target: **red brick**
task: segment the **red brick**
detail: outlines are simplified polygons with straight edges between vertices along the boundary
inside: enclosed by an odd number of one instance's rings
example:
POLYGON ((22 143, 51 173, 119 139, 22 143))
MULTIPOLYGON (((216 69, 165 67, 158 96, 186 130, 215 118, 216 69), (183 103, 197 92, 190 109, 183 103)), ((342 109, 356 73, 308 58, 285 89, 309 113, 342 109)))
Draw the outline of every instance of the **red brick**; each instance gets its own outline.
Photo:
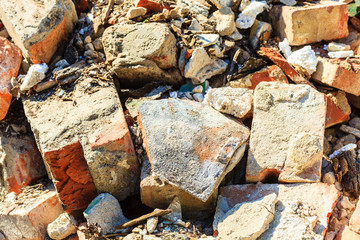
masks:
POLYGON ((140 0, 137 5, 137 7, 143 7, 147 9, 147 13, 154 12, 162 12, 164 9, 171 10, 171 8, 165 4, 160 4, 160 3, 149 0, 140 0))
POLYGON ((360 95, 360 64, 349 61, 342 59, 335 59, 319 58, 319 62, 317 66, 317 70, 312 76, 313 79, 317 81, 322 83, 344 91, 351 94, 358 96, 360 95))
POLYGON ((273 28, 277 34, 282 39, 287 38, 290 45, 303 45, 316 42, 319 42, 323 40, 330 40, 343 38, 348 35, 348 12, 346 3, 331 1, 320 1, 320 2, 304 5, 291 6, 275 5, 270 12, 270 17, 272 18, 273 28))
POLYGON ((346 121, 350 119, 351 109, 351 108, 347 100, 346 95, 344 92, 340 91, 338 92, 330 93, 326 95, 325 99, 326 99, 327 108, 326 117, 325 127, 327 128, 332 126, 346 121))
POLYGON ((74 1, 76 9, 78 14, 82 13, 88 6, 88 0, 76 0, 74 1))
POLYGON ((283 70, 286 75, 294 82, 298 84, 309 84, 307 85, 313 86, 310 82, 299 74, 287 61, 280 53, 273 49, 262 47, 261 48, 261 54, 267 57, 268 58, 283 70))
POLYGON ((61 204, 57 195, 56 191, 51 191, 47 192, 44 192, 39 196, 34 199, 30 197, 26 199, 22 205, 13 205, 10 212, 5 210, 9 208, 3 203, 0 204, 0 228, 2 232, 8 240, 23 239, 39 240, 46 239, 46 229, 47 225, 55 220, 63 211, 61 204))
POLYGON ((46 172, 41 155, 37 148, 35 141, 32 139, 22 139, 15 137, 7 138, 3 136, 0 136, 1 143, 0 147, 5 155, 4 162, 2 166, 2 174, 4 178, 4 184, 6 189, 10 192, 20 193, 22 188, 28 185, 38 179, 45 176, 46 172))
POLYGON ((62 201, 65 206, 66 211, 70 213, 77 210, 85 209, 88 205, 97 195, 94 183, 89 171, 80 143, 78 141, 53 151, 44 152, 44 157, 51 171, 53 179, 61 201, 62 201))
POLYGON ((282 70, 277 65, 273 65, 264 68, 254 73, 250 74, 249 74, 243 78, 232 81, 228 84, 232 87, 246 87, 251 89, 255 89, 257 85, 261 82, 270 82, 275 81, 279 82, 288 83, 287 77, 286 76, 282 70))
POLYGON ((11 78, 17 77, 18 72, 21 64, 22 54, 20 49, 13 44, 8 40, 6 38, 0 37, 0 120, 4 119, 6 115, 9 108, 12 97, 10 92, 11 88, 11 78))
POLYGON ((356 208, 352 215, 350 219, 349 226, 350 230, 356 232, 358 234, 360 234, 360 200, 357 204, 356 208))

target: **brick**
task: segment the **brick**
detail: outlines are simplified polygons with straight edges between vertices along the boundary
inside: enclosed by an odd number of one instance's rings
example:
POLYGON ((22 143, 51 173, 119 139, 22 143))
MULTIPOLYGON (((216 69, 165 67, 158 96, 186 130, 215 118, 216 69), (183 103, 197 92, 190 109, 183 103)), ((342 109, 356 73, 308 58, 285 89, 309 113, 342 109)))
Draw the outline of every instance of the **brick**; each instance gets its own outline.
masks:
POLYGON ((251 89, 255 89, 257 85, 261 82, 279 82, 288 83, 287 77, 281 69, 281 68, 276 65, 271 65, 273 66, 268 66, 254 73, 249 74, 244 77, 243 78, 234 80, 229 82, 229 85, 234 88, 243 87, 249 88, 251 89))
POLYGON ((348 33, 348 11, 346 3, 330 1, 322 1, 310 5, 294 6, 275 5, 272 9, 269 15, 271 16, 272 20, 273 28, 280 37, 282 39, 287 38, 290 45, 303 45, 322 41, 323 40, 332 40, 347 37, 348 33))
POLYGON ((351 94, 358 96, 360 95, 360 64, 342 59, 335 59, 319 58, 318 67, 317 65, 317 70, 312 76, 313 79, 317 81, 330 86, 344 91, 351 94))
POLYGON ((306 79, 299 74, 287 61, 281 54, 274 49, 269 48, 261 47, 261 50, 260 55, 262 55, 269 59, 275 64, 280 67, 287 76, 294 82, 298 84, 307 84, 311 86, 313 85, 306 79))
POLYGON ((42 0, 38 1, 31 1, 1 0, 0 18, 16 45, 20 47, 25 57, 30 59, 34 64, 43 63, 49 63, 59 44, 73 29, 73 24, 77 21, 77 17, 74 4, 71 0, 49 1, 42 0), (37 17, 34 17, 33 13, 37 13, 37 17))
POLYGON ((360 234, 360 202, 358 202, 356 206, 355 210, 352 215, 350 219, 349 225, 349 229, 352 231, 358 233, 356 234, 360 234))
MULTIPOLYGON (((259 202, 272 194, 276 194, 278 203, 275 206, 274 220, 269 223, 268 228, 258 239, 260 240, 275 239, 323 239, 327 229, 330 216, 338 200, 339 194, 334 185, 330 185, 322 183, 313 183, 311 184, 264 184, 238 185, 228 186, 220 188, 217 206, 213 224, 214 230, 216 233, 218 223, 222 221, 224 218, 231 217, 230 213, 243 204, 247 204, 259 202)), ((252 214, 259 219, 253 219, 254 222, 260 221, 262 216, 250 209, 247 214, 252 214)), ((248 227, 247 223, 243 225, 237 224, 237 230, 248 227)))
POLYGON ((16 194, 20 194, 22 188, 32 183, 36 180, 46 176, 46 170, 40 153, 37 148, 34 138, 30 136, 20 136, 22 137, 14 136, 7 137, 2 133, 0 133, 0 159, 4 159, 0 163, 0 171, 1 173, 0 184, 3 185, 8 192, 15 192, 16 194))
POLYGON ((181 205, 182 214, 185 218, 198 219, 204 219, 211 216, 214 210, 216 205, 216 201, 218 194, 217 190, 213 192, 213 193, 205 202, 195 197, 189 193, 155 176, 151 176, 151 167, 149 161, 143 162, 140 186, 141 202, 146 205, 152 208, 156 208, 165 209, 170 205, 174 198, 174 197, 178 197, 181 205))
POLYGON ((342 123, 350 119, 351 109, 351 108, 347 100, 345 92, 339 91, 335 92, 326 94, 326 104, 327 108, 326 115, 325 128, 327 128, 337 124, 342 123))
POLYGON ((35 198, 28 197, 21 205, 12 204, 10 214, 9 211, 9 207, 4 203, 0 203, 0 231, 5 235, 6 239, 11 240, 27 239, 38 240, 46 239, 46 229, 47 225, 55 220, 63 211, 62 207, 57 195, 56 191, 46 191, 35 198))
POLYGON ((22 53, 20 49, 13 44, 8 40, 6 38, 0 37, 0 120, 4 119, 8 111, 12 97, 10 91, 12 87, 11 84, 11 80, 13 77, 17 77, 18 72, 21 64, 22 57, 22 53))
POLYGON ((153 12, 162 12, 164 9, 171 10, 171 8, 165 4, 161 4, 157 2, 149 0, 139 0, 136 7, 143 7, 147 9, 148 13, 153 12))
POLYGON ((210 107, 201 103, 184 101, 175 99, 168 99, 164 100, 146 102, 140 105, 138 117, 148 157, 151 164, 153 175, 158 177, 198 198, 203 201, 207 200, 217 188, 227 172, 227 167, 234 162, 238 163, 243 155, 243 151, 249 135, 249 130, 242 124, 227 117, 210 107))
POLYGON ((89 204, 97 195, 94 183, 87 166, 87 164, 79 141, 69 144, 56 150, 44 152, 44 159, 47 163, 51 171, 51 175, 60 198, 65 207, 66 211, 70 213, 79 210, 85 209, 89 204))
POLYGON ((278 179, 282 182, 320 182, 323 145, 326 107, 324 95, 307 85, 291 85, 283 83, 273 82, 262 82, 256 87, 254 95, 254 114, 251 131, 250 144, 246 173, 246 180, 250 182, 264 181, 270 178, 278 179))
POLYGON ((78 14, 82 13, 88 6, 89 5, 88 0, 76 0, 74 1, 77 13, 78 14))
MULTIPOLYGON (((55 162, 52 171, 57 171, 56 166, 69 161, 66 152, 77 151, 79 161, 83 162, 82 169, 88 168, 97 192, 104 192, 109 193, 121 200, 129 196, 135 191, 140 173, 139 165, 118 95, 114 83, 110 81, 100 85, 98 79, 86 78, 73 83, 71 87, 72 91, 68 92, 76 104, 71 101, 64 101, 58 97, 55 89, 49 89, 35 95, 23 98, 25 113, 35 134, 35 138, 40 149, 44 156, 45 161, 55 162)), ((60 171, 59 176, 65 181, 79 175, 80 179, 70 182, 82 189, 79 193, 84 201, 78 208, 86 207, 87 202, 93 200, 90 196, 86 199, 86 190, 92 192, 92 185, 87 184, 89 175, 87 171, 78 171, 76 165, 72 172, 60 171)), ((62 196, 71 203, 66 191, 62 196)), ((69 185, 69 192, 72 185, 69 185)))

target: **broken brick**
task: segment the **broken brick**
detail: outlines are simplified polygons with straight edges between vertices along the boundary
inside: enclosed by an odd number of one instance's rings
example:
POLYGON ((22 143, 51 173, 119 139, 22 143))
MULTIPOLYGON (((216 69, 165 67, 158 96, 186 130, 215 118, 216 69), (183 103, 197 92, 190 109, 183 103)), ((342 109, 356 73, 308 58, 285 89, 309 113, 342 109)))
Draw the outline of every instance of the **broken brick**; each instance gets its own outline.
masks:
POLYGON ((265 56, 268 58, 283 70, 286 75, 294 82, 298 84, 307 84, 311 86, 313 85, 306 79, 299 74, 287 61, 280 53, 273 49, 269 48, 261 47, 261 51, 260 54, 265 56))
POLYGON ((21 64, 22 56, 21 50, 13 44, 8 40, 6 38, 0 37, 0 120, 4 119, 8 111, 12 97, 10 91, 12 87, 11 84, 11 80, 13 77, 17 77, 18 72, 21 64))
POLYGON ((348 33, 348 11, 346 3, 330 1, 322 1, 312 4, 292 6, 280 5, 274 5, 269 15, 272 19, 273 28, 280 37, 282 39, 287 38, 290 45, 303 45, 311 43, 319 42, 323 40, 332 40, 347 37, 348 33))
POLYGON ((77 16, 73 2, 71 0, 49 1, 42 0, 40 1, 32 1, 0 0, 1 9, 0 10, 0 18, 5 26, 9 34, 12 38, 16 45, 20 47, 23 53, 24 57, 29 58, 34 64, 43 63, 49 63, 59 44, 73 29, 73 25, 77 20, 77 16), (38 17, 34 17, 33 12, 36 12, 38 17))
POLYGON ((74 142, 57 150, 44 152, 44 158, 50 169, 52 177, 60 198, 65 207, 66 211, 70 213, 79 210, 85 209, 89 204, 97 195, 96 189, 94 183, 87 166, 86 160, 85 160, 82 148, 79 142, 74 142))
POLYGON ((165 4, 162 4, 154 1, 148 0, 139 0, 136 7, 141 7, 146 8, 148 12, 146 13, 155 12, 162 12, 164 9, 171 10, 171 8, 165 4))
POLYGON ((327 108, 326 117, 325 128, 331 127, 332 126, 346 121, 350 119, 351 109, 351 108, 347 100, 346 95, 344 92, 340 91, 336 92, 332 93, 326 94, 326 102, 327 108))
POLYGON ((46 239, 46 229, 47 225, 54 221, 59 215, 64 212, 56 192, 52 190, 50 191, 45 191, 40 195, 35 198, 28 197, 21 205, 12 204, 11 211, 7 211, 8 207, 5 203, 0 203, 0 227, 1 233, 3 233, 6 239, 10 240, 25 239, 37 239, 41 240, 46 239))
POLYGON ((249 74, 244 77, 243 78, 234 80, 229 82, 229 85, 234 88, 243 87, 249 88, 251 89, 255 89, 257 85, 261 82, 272 82, 274 81, 279 82, 288 83, 288 82, 287 78, 282 70, 276 65, 272 65, 272 66, 265 67, 262 69, 254 73, 249 74))
POLYGON ((46 176, 46 172, 44 164, 40 153, 37 148, 36 144, 33 138, 25 136, 19 137, 13 136, 7 137, 0 133, 0 159, 4 159, 0 164, 0 168, 2 179, 0 179, 5 188, 9 192, 14 192, 18 195, 20 193, 22 188, 32 183, 36 180, 46 176))
POLYGON ((282 182, 315 182, 320 181, 321 173, 321 166, 323 151, 324 131, 326 107, 324 95, 311 87, 307 85, 292 85, 284 83, 274 82, 262 82, 256 87, 254 95, 254 115, 251 130, 250 145, 246 173, 246 180, 250 182, 265 181, 270 178, 278 179, 282 182))
POLYGON ((342 59, 336 59, 318 58, 318 63, 317 70, 312 76, 313 79, 317 81, 330 86, 344 91, 351 94, 358 96, 360 95, 360 64, 342 59))
MULTIPOLYGON (((238 185, 228 186, 220 188, 216 212, 213 225, 214 231, 217 230, 217 222, 226 214, 246 203, 255 203, 265 197, 275 193, 277 196, 277 200, 280 204, 275 204, 275 213, 274 220, 267 223, 268 230, 263 233, 259 239, 302 239, 311 236, 310 239, 323 239, 326 232, 330 216, 338 200, 339 194, 334 185, 319 183, 311 184, 274 184, 238 185), (305 210, 310 208, 311 211, 305 210)), ((251 221, 257 222, 263 216, 259 215, 251 221)), ((248 227, 247 225, 242 227, 248 227)))

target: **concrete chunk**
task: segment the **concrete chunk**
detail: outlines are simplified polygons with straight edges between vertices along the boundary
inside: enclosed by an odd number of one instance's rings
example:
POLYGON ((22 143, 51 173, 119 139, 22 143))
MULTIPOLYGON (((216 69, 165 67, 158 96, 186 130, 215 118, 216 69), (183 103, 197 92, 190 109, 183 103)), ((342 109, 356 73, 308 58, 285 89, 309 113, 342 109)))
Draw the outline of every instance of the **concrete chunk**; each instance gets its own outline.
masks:
POLYGON ((77 16, 74 4, 71 0, 37 0, 39 1, 32 0, 30 1, 0 0, 0 18, 17 46, 20 47, 25 57, 30 59, 34 64, 43 63, 49 63, 59 44, 73 29, 73 25, 77 20, 77 16))
MULTIPOLYGON (((315 183, 311 184, 269 184, 241 185, 227 186, 220 189, 214 224, 224 212, 226 213, 239 206, 249 206, 266 201, 266 198, 274 199, 271 195, 277 195, 277 203, 267 208, 269 212, 274 211, 270 208, 275 207, 275 213, 272 221, 266 221, 269 225, 267 230, 262 233, 257 239, 262 240, 295 239, 313 239, 318 240, 323 239, 327 228, 330 215, 337 202, 339 195, 334 185, 330 185, 322 183, 315 183)), ((268 213, 264 212, 264 214, 258 215, 246 224, 242 225, 236 231, 242 232, 248 231, 256 224, 259 230, 264 222, 264 217, 268 213)), ((250 209, 246 214, 245 211, 242 217, 250 219, 254 209, 250 209)), ((220 231, 221 222, 219 222, 217 229, 215 224, 213 229, 220 231)), ((269 206, 270 200, 266 205, 262 204, 262 206, 269 206)))
POLYGON ((323 40, 332 40, 347 37, 348 33, 348 12, 346 3, 330 1, 321 1, 311 5, 301 6, 292 6, 276 5, 271 9, 270 16, 272 19, 273 28, 280 37, 282 39, 287 38, 291 46, 303 45, 316 42, 319 42, 323 40))
POLYGON ((241 159, 233 159, 234 155, 238 149, 246 142, 249 136, 249 130, 240 123, 226 117, 217 111, 204 104, 173 99, 168 99, 143 103, 139 108, 139 118, 147 153, 151 164, 154 175, 166 181, 191 194, 195 197, 203 201, 207 200, 217 188, 226 173, 225 170, 231 160, 237 162, 241 159))
POLYGON ((325 121, 326 107, 324 95, 307 85, 292 85, 275 82, 262 82, 256 87, 254 95, 254 114, 251 131, 250 146, 246 176, 247 181, 253 182, 265 180, 268 177, 279 177, 279 181, 288 182, 313 182, 320 181, 325 121))

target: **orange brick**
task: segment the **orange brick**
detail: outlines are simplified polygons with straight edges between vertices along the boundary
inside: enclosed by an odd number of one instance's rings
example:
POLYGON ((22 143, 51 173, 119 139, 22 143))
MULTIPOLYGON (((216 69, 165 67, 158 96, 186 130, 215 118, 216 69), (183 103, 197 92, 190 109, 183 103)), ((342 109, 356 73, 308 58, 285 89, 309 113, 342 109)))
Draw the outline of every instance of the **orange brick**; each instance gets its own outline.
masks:
POLYGON ((17 77, 18 72, 21 64, 22 54, 20 49, 13 44, 8 40, 6 38, 0 37, 0 120, 4 119, 6 115, 9 108, 12 97, 10 93, 11 87, 11 78, 17 77))
POLYGON ((332 126, 346 121, 350 119, 351 109, 350 104, 349 106, 346 96, 347 95, 343 92, 339 91, 339 92, 330 93, 325 96, 327 107, 326 118, 325 127, 327 128, 332 126))

